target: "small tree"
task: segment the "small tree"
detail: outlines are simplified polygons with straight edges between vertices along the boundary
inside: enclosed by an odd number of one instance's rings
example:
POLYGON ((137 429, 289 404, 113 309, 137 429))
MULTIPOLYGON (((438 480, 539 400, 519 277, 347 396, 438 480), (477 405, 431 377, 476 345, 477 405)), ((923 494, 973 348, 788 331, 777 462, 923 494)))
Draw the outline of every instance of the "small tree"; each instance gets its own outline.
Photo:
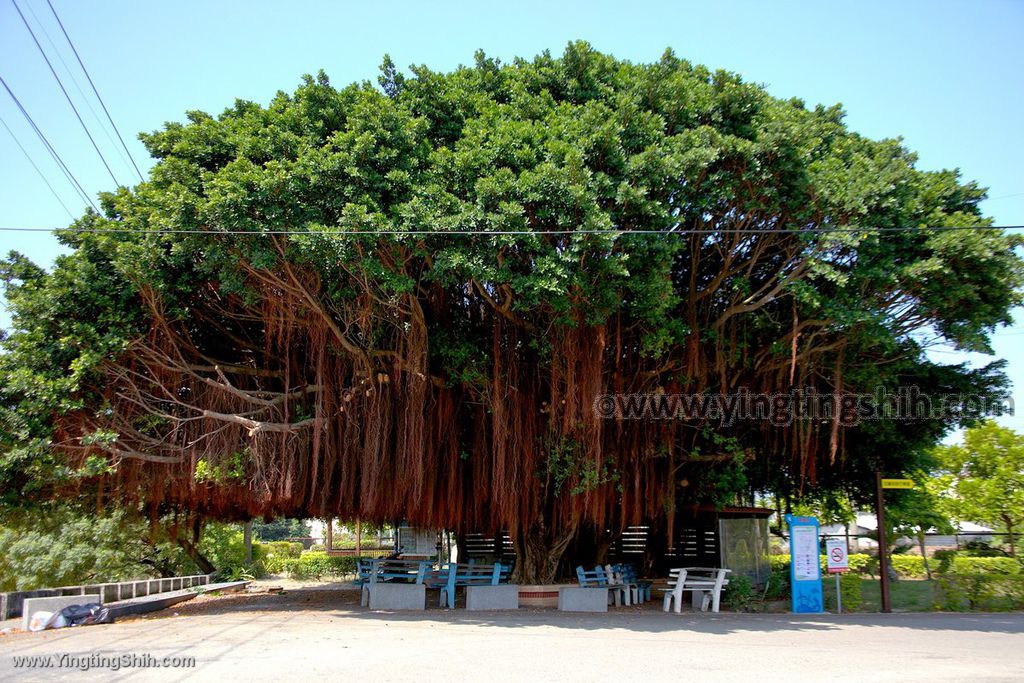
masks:
POLYGON ((1011 429, 999 426, 994 421, 986 421, 966 431, 963 445, 939 446, 935 452, 945 470, 950 472, 948 494, 949 508, 958 519, 989 523, 1005 528, 1011 556, 1016 556, 1015 530, 1024 522, 1024 436, 1011 429))
POLYGON ((305 537, 309 535, 309 527, 304 521, 296 519, 278 518, 268 522, 254 521, 253 526, 253 532, 260 541, 281 541, 290 538, 305 537))
POLYGON ((913 490, 900 491, 891 497, 886 506, 886 520, 888 537, 893 544, 898 537, 911 537, 916 540, 922 557, 927 578, 932 578, 925 545, 926 535, 931 528, 941 533, 952 532, 952 526, 948 515, 943 512, 941 502, 938 496, 926 481, 926 474, 915 477, 918 486, 913 490))

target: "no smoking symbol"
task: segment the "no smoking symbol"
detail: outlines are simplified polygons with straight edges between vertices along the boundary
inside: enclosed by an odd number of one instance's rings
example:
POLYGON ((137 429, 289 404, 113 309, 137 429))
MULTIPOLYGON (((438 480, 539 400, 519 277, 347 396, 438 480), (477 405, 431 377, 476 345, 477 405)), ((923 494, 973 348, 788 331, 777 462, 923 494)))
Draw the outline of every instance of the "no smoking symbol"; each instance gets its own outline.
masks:
POLYGON ((831 552, 832 558, 835 562, 841 561, 843 557, 843 553, 842 549, 838 548, 834 548, 831 552))

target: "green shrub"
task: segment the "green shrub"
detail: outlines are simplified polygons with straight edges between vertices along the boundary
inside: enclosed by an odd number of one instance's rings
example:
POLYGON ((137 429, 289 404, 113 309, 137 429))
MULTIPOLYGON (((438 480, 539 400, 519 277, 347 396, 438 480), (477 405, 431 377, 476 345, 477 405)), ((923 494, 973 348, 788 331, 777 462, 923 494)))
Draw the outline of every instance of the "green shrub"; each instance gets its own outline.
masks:
POLYGON ((274 565, 275 573, 287 573, 291 578, 300 580, 311 579, 321 579, 325 577, 341 577, 354 574, 356 567, 356 558, 349 556, 330 556, 323 552, 309 551, 296 558, 279 558, 274 565))
MULTIPOLYGON (((850 572, 854 573, 867 574, 873 576, 877 573, 878 559, 865 553, 855 553, 848 556, 849 562, 850 572)), ((790 555, 787 554, 769 555, 769 565, 773 571, 783 571, 788 572, 790 567, 790 555)), ((820 555, 820 564, 822 572, 826 572, 827 566, 827 561, 825 555, 820 555)))
POLYGON ((912 578, 922 578, 926 576, 924 565, 924 558, 918 555, 896 554, 891 557, 891 561, 893 568, 901 577, 912 578))
POLYGON ((1018 560, 1008 557, 962 557, 958 556, 953 559, 949 572, 960 574, 975 572, 1005 574, 1021 574, 1021 564, 1018 560))
POLYGON ((861 574, 873 577, 877 574, 878 566, 878 558, 866 553, 853 553, 848 556, 850 572, 852 574, 861 574))
POLYGON ((772 570, 766 583, 764 595, 766 600, 777 600, 789 598, 791 592, 791 588, 788 564, 784 567, 772 570))
POLYGON ((1008 557, 1007 553, 1001 549, 993 546, 989 543, 984 541, 976 540, 965 543, 961 548, 961 552, 964 556, 981 557, 1008 557))
POLYGON ((936 608, 954 611, 980 610, 985 611, 1019 610, 1024 608, 1024 574, 973 569, 965 571, 952 571, 938 576, 937 581, 936 608))
MULTIPOLYGON (((845 572, 840 575, 839 585, 842 598, 842 608, 844 612, 858 611, 862 604, 862 586, 863 580, 861 575, 851 572, 845 572)), ((823 594, 826 609, 831 610, 837 609, 835 597, 835 582, 834 575, 829 575, 823 584, 823 594)))
POLYGON ((842 606, 845 611, 858 611, 861 607, 863 602, 862 595, 862 588, 863 582, 861 576, 851 571, 841 575, 840 582, 840 588, 842 599, 842 606))
POLYGON ((302 554, 303 550, 302 544, 298 542, 278 541, 272 541, 261 545, 265 545, 269 556, 274 557, 297 558, 302 554))
POLYGON ((936 563, 933 567, 933 571, 936 573, 946 573, 950 568, 954 559, 957 557, 957 551, 950 549, 942 549, 934 552, 932 558, 936 563))
POLYGON ((756 611, 760 601, 750 578, 746 576, 740 575, 730 579, 723 592, 722 603, 729 609, 736 611, 749 612, 756 611))

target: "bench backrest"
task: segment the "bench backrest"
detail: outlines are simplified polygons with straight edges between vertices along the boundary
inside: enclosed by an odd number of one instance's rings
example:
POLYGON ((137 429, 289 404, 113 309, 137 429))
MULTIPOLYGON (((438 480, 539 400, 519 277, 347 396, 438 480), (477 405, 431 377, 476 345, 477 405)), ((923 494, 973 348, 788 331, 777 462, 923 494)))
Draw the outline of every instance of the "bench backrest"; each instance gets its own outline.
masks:
POLYGON ((462 585, 469 583, 497 585, 508 580, 510 572, 510 567, 501 563, 489 564, 483 564, 471 563, 463 564, 449 563, 448 568, 448 575, 450 579, 454 578, 456 585, 462 585))
POLYGON ((669 573, 668 586, 671 588, 681 588, 687 577, 687 569, 683 568, 672 568, 669 573))
MULTIPOLYGON (((450 596, 454 596, 454 589, 459 586, 484 585, 497 585, 508 582, 511 568, 500 563, 491 564, 463 563, 448 563, 447 568, 447 575, 444 582, 450 596)), ((444 577, 444 569, 440 573, 444 577)))
POLYGON ((619 563, 621 564, 612 565, 612 570, 622 577, 622 580, 626 583, 638 583, 640 580, 639 573, 634 565, 625 563, 619 563))
POLYGON ((402 580, 422 584, 427 572, 432 565, 430 561, 422 560, 380 559, 378 560, 370 560, 365 581, 376 582, 387 580, 402 580))
POLYGON ((672 578, 682 572, 683 580, 698 581, 704 582, 711 581, 715 581, 715 588, 719 589, 728 583, 727 575, 731 570, 724 568, 694 567, 686 567, 688 568, 670 569, 670 585, 675 585, 675 580, 672 578))
POLYGON ((598 566, 591 570, 586 570, 583 566, 579 566, 575 569, 580 587, 601 587, 610 585, 610 578, 604 567, 598 566))

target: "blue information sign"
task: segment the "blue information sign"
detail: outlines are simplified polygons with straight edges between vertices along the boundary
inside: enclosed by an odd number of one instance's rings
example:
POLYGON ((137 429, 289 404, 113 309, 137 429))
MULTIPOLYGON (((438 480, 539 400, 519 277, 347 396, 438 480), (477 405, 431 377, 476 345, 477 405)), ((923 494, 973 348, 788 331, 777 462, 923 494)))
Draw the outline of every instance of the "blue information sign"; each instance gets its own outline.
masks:
POLYGON ((823 613, 823 603, 819 549, 819 524, 817 518, 789 515, 785 515, 790 535, 790 568, 792 607, 793 613, 823 613))

